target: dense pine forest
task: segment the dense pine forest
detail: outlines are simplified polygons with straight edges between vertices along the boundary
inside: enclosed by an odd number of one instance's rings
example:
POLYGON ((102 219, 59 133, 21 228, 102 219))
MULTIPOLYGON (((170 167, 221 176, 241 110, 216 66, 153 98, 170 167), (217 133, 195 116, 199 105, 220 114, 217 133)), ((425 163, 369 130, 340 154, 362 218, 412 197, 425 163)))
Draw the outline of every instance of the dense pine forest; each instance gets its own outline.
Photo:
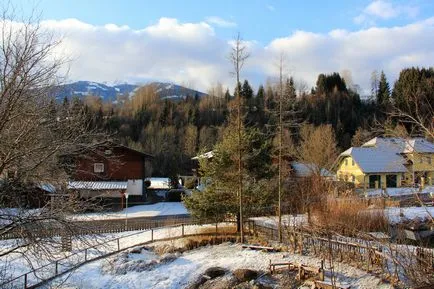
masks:
MULTIPOLYGON (((315 87, 308 91, 305 85, 297 85, 292 78, 286 78, 281 91, 278 84, 269 83, 259 86, 256 92, 247 80, 239 84, 240 94, 243 100, 244 126, 257 128, 259 141, 272 144, 275 138, 276 110, 282 90, 287 127, 285 129, 285 143, 289 147, 300 142, 300 127, 304 122, 317 126, 325 124, 331 125, 339 151, 354 145, 358 145, 373 135, 383 134, 393 130, 422 136, 424 131, 416 130, 410 122, 398 121, 396 111, 403 113, 417 114, 422 117, 422 121, 432 121, 431 113, 434 100, 434 68, 409 68, 401 71, 398 79, 392 87, 384 73, 373 72, 371 78, 372 85, 370 95, 362 98, 357 91, 357 87, 338 73, 320 74, 317 79, 315 87)), ((183 100, 174 101, 160 99, 157 90, 151 85, 141 86, 132 98, 120 97, 116 103, 105 103, 98 97, 94 96, 66 98, 55 109, 62 111, 71 111, 84 110, 88 116, 91 127, 109 132, 114 140, 130 147, 153 154, 157 165, 153 166, 152 176, 171 176, 191 174, 191 158, 201 152, 212 150, 214 145, 222 139, 224 128, 227 127, 230 113, 234 108, 234 93, 218 84, 208 90, 206 96, 189 95, 183 100)))

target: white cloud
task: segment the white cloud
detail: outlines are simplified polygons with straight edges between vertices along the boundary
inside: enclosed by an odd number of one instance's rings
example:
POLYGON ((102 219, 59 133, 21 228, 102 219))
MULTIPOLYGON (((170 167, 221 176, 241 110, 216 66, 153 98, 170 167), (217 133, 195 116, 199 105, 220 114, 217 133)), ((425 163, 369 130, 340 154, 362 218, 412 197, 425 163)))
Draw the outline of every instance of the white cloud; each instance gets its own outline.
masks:
MULTIPOLYGON (((95 26, 73 19, 43 21, 42 26, 63 36, 63 41, 57 52, 72 58, 69 73, 70 80, 115 81, 129 81, 160 80, 191 84, 194 88, 206 91, 210 85, 219 81, 225 85, 232 87, 234 82, 231 72, 231 66, 227 58, 233 43, 217 36, 212 26, 204 22, 192 23, 182 23, 175 19, 161 18, 157 23, 137 30, 128 27, 111 24, 100 26, 95 26)), ((434 64, 434 17, 410 25, 388 28, 374 27, 357 31, 349 31, 338 29, 323 33, 315 33, 299 30, 285 37, 277 38, 264 46, 253 40, 246 40, 251 56, 247 61, 241 76, 256 85, 265 82, 268 77, 275 77, 277 70, 275 64, 281 52, 285 53, 292 74, 298 79, 303 79, 312 87, 319 73, 339 72, 345 69, 351 70, 354 82, 369 90, 369 78, 373 70, 384 70, 392 84, 402 68, 410 66, 428 66, 434 64)))
POLYGON ((232 21, 226 20, 220 17, 216 16, 211 16, 206 18, 206 22, 217 26, 227 28, 232 27, 236 27, 237 25, 238 24, 232 21))
POLYGON ((371 26, 375 24, 375 19, 381 19, 385 20, 395 18, 400 16, 411 17, 409 18, 415 17, 419 13, 419 9, 417 6, 405 5, 394 5, 391 1, 383 0, 375 0, 365 7, 361 14, 360 14, 353 19, 356 24, 367 24, 371 26))
MULTIPOLYGON (((298 31, 288 37, 273 40, 266 48, 269 57, 283 50, 291 61, 291 66, 295 67, 295 74, 313 85, 319 72, 330 73, 334 71, 340 72, 345 69, 351 69, 354 81, 365 89, 369 89, 369 75, 375 69, 384 70, 392 83, 397 77, 402 68, 410 66, 430 66, 434 61, 434 40, 431 36, 434 32, 433 18, 402 27, 384 28, 372 28, 351 32, 340 30, 335 30, 325 34, 320 34, 298 31)), ((271 73, 276 69, 268 64, 266 72, 271 73)))

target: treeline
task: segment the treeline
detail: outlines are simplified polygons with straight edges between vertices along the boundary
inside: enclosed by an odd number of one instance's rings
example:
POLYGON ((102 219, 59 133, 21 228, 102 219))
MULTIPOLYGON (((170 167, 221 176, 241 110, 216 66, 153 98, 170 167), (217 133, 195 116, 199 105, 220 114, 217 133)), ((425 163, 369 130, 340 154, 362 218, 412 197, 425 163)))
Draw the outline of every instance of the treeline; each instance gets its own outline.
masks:
MULTIPOLYGON (((160 100, 158 93, 152 86, 145 86, 139 89, 133 98, 120 98, 117 104, 103 103, 99 97, 89 96, 81 100, 77 98, 70 100, 65 99, 60 109, 71 109, 76 110, 82 107, 88 114, 91 127, 105 130, 111 134, 120 142, 131 147, 153 154, 156 159, 152 174, 156 176, 173 176, 191 173, 191 158, 200 152, 211 150, 222 137, 223 130, 227 125, 228 115, 235 109, 233 93, 226 90, 219 84, 209 90, 207 96, 200 98, 196 95, 191 95, 180 101, 160 100)), ((296 89, 293 79, 289 78, 284 82, 283 95, 285 102, 285 111, 292 111, 285 120, 299 123, 306 122, 316 125, 329 124, 333 128, 338 146, 342 150, 359 143, 369 136, 373 127, 394 127, 398 125, 409 133, 422 135, 423 131, 415 130, 411 122, 398 122, 394 117, 397 111, 413 115, 417 113, 423 123, 431 121, 434 101, 434 68, 411 68, 402 70, 392 90, 384 73, 373 73, 371 79, 372 84, 371 97, 362 100, 355 86, 347 83, 339 73, 319 74, 315 87, 309 92, 302 89, 296 89)), ((274 136, 276 120, 276 111, 280 97, 280 87, 269 83, 260 86, 256 92, 252 89, 250 83, 246 80, 238 86, 243 101, 244 125, 257 127, 264 136, 272 140, 274 136)), ((286 130, 291 139, 297 140, 298 133, 297 128, 291 127, 286 130)))

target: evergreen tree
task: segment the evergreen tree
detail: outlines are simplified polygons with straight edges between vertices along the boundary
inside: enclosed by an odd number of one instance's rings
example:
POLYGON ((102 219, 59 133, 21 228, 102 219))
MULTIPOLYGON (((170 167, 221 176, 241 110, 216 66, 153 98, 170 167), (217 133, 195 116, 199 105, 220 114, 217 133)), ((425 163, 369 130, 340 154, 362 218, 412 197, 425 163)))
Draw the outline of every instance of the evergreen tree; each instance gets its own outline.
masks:
POLYGON ((61 112, 60 113, 60 117, 64 117, 68 115, 70 107, 70 105, 69 100, 67 96, 65 96, 62 102, 61 112))
POLYGON ((395 83, 392 95, 394 108, 394 113, 402 116, 406 123, 406 129, 413 133, 415 128, 418 133, 432 135, 433 127, 432 117, 434 114, 434 68, 412 68, 408 68, 401 71, 398 79, 395 83))
POLYGON ((291 77, 289 78, 287 78, 285 85, 284 91, 284 95, 285 99, 289 101, 290 103, 294 103, 294 102, 296 98, 296 92, 293 78, 291 77))
POLYGON ((276 107, 276 103, 275 94, 271 86, 267 86, 265 97, 265 106, 266 110, 274 110, 276 107))
POLYGON ((248 81, 246 80, 245 80, 242 87, 241 92, 241 97, 248 101, 252 99, 253 97, 253 90, 250 85, 248 81))
POLYGON ((258 108, 258 109, 263 111, 265 107, 265 91, 263 85, 261 84, 258 89, 256 96, 256 104, 258 108))
POLYGON ((245 217, 257 215, 269 210, 269 206, 274 203, 273 198, 272 191, 267 180, 271 175, 271 164, 270 151, 271 147, 269 143, 257 129, 246 129, 243 125, 242 129, 240 146, 239 148, 237 125, 236 117, 232 116, 229 120, 229 124, 224 131, 222 141, 215 145, 213 151, 214 154, 212 160, 204 159, 200 159, 200 171, 203 178, 212 180, 204 192, 194 192, 192 196, 184 199, 185 204, 194 217, 203 220, 221 221, 228 215, 237 216, 239 209, 236 188, 239 180, 237 171, 239 154, 238 150, 242 150, 242 155, 244 166, 242 173, 244 187, 243 192, 243 212, 245 217))
POLYGON ((390 101, 390 89, 389 84, 383 71, 381 71, 380 80, 378 86, 377 101, 377 105, 381 106, 384 109, 389 105, 390 101))

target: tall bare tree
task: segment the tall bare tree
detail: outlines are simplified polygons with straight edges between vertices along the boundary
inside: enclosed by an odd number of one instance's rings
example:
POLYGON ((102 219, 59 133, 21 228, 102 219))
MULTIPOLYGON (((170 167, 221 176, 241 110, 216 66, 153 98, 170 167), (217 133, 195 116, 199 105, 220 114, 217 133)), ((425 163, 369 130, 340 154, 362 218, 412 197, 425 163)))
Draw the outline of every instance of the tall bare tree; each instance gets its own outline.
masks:
POLYGON ((275 138, 275 142, 277 145, 278 171, 278 204, 277 208, 278 222, 278 232, 279 240, 282 240, 282 203, 283 185, 285 177, 288 173, 288 169, 285 165, 284 158, 294 153, 293 145, 291 137, 291 128, 297 127, 298 120, 295 118, 297 113, 294 106, 295 98, 295 87, 288 86, 290 82, 290 78, 286 78, 286 66, 284 53, 282 52, 279 57, 277 65, 279 75, 277 88, 278 92, 278 104, 276 109, 272 112, 275 116, 277 120, 277 133, 275 138), (284 81, 285 77, 287 80, 285 85, 284 81))
MULTIPOLYGON (((65 61, 54 57, 54 50, 60 44, 48 32, 43 30, 36 19, 32 18, 17 21, 12 8, 7 7, 1 12, 0 29, 0 207, 0 238, 12 233, 21 237, 7 249, 1 252, 0 257, 16 252, 28 253, 32 247, 34 252, 51 254, 53 246, 59 245, 58 240, 54 238, 42 238, 37 234, 45 230, 53 230, 67 233, 72 231, 73 224, 68 217, 67 213, 87 206, 73 198, 59 199, 45 207, 38 210, 29 211, 21 196, 35 188, 53 190, 54 186, 59 185, 64 189, 69 163, 67 158, 86 153, 106 141, 105 136, 88 128, 88 118, 82 106, 73 106, 64 111, 59 110, 53 95, 53 87, 59 84, 59 71, 65 61)), ((59 197, 63 192, 58 189, 59 197)))
POLYGON ((242 176, 243 178, 242 169, 242 126, 241 122, 242 116, 242 102, 240 92, 240 73, 243 67, 245 62, 250 55, 247 50, 247 46, 243 42, 239 33, 238 34, 233 44, 232 50, 229 56, 229 60, 233 66, 233 73, 236 77, 236 86, 237 112, 238 145, 238 187, 239 207, 240 237, 240 241, 244 242, 243 221, 243 185, 242 176))

